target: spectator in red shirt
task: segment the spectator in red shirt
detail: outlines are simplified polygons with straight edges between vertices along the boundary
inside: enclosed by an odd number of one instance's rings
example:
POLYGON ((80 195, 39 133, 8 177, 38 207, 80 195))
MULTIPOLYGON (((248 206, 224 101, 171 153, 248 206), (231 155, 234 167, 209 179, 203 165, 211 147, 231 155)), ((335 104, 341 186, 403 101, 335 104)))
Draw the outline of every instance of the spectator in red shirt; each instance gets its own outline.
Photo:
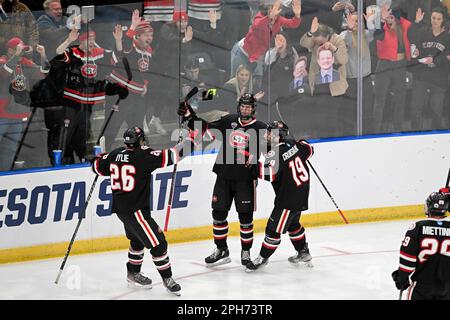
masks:
POLYGON ((259 12, 255 15, 253 22, 247 35, 233 46, 231 53, 231 75, 236 74, 236 70, 240 64, 244 64, 250 66, 253 76, 257 76, 262 77, 263 71, 263 60, 265 52, 269 49, 271 40, 280 32, 282 27, 293 28, 297 28, 300 24, 301 5, 300 0, 294 0, 292 4, 292 9, 295 15, 292 19, 288 19, 280 15, 281 9, 281 0, 276 0, 272 7, 263 6, 259 12))

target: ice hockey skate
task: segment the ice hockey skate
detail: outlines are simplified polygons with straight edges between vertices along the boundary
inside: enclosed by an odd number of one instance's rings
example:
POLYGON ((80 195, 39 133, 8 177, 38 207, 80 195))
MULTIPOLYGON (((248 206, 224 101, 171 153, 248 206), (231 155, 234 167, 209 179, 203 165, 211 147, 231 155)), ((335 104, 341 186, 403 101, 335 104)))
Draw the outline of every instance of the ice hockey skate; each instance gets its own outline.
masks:
POLYGON ((216 248, 213 253, 209 256, 205 258, 205 262, 207 267, 217 266, 229 263, 231 262, 231 258, 229 256, 229 252, 228 248, 222 249, 216 248))
POLYGON ((174 281, 172 277, 168 277, 170 278, 163 278, 163 284, 167 289, 167 291, 177 296, 180 296, 181 294, 181 286, 177 283, 174 281))
POLYGON ((267 258, 263 258, 261 255, 257 255, 259 256, 254 260, 250 262, 246 265, 246 272, 253 272, 267 265, 268 264, 268 260, 267 258))
POLYGON ((127 278, 128 286, 131 287, 135 287, 147 289, 151 289, 152 287, 152 280, 149 278, 145 276, 140 272, 136 273, 128 272, 127 274, 127 278))
POLYGON ((301 262, 307 267, 313 267, 313 264, 311 263, 312 257, 310 254, 308 246, 308 244, 306 243, 304 248, 296 253, 297 254, 288 258, 288 261, 293 264, 297 264, 301 262))
POLYGON ((241 263, 244 267, 245 266, 250 262, 251 262, 251 260, 250 251, 248 250, 242 250, 241 253, 241 263))

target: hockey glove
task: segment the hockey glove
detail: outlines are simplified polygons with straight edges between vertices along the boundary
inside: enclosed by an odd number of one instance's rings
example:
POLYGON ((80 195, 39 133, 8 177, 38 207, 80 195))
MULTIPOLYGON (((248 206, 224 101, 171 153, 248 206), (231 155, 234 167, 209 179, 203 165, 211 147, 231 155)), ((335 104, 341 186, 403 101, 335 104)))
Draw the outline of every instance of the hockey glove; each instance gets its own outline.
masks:
POLYGON ((409 277, 404 275, 399 272, 399 270, 395 270, 392 274, 392 278, 396 285, 397 289, 402 291, 407 289, 410 285, 410 282, 409 277))
POLYGON ((195 113, 190 105, 186 102, 180 102, 178 110, 177 109, 177 114, 182 117, 183 117, 183 122, 187 121, 191 119, 197 119, 196 113, 195 113))
POLYGON ((129 93, 127 88, 122 87, 115 83, 112 83, 108 82, 105 87, 105 94, 109 96, 116 95, 118 95, 121 100, 125 99, 128 95, 129 93))

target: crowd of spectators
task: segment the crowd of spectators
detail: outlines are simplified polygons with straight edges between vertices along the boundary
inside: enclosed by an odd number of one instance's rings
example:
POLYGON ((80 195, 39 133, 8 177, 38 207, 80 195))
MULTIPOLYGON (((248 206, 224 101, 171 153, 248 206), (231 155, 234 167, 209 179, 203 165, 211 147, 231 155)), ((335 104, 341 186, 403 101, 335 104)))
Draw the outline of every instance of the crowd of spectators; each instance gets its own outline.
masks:
POLYGON ((93 129, 96 115, 102 114, 100 128, 111 113, 115 113, 105 132, 106 148, 112 148, 121 142, 116 139, 123 124, 141 126, 163 144, 170 142, 170 132, 178 126, 175 110, 179 100, 194 86, 204 89, 215 88, 217 93, 213 101, 203 102, 200 94, 192 99, 192 105, 199 113, 213 111, 234 112, 240 96, 246 93, 253 93, 258 102, 258 118, 263 121, 278 119, 286 121, 295 135, 310 138, 356 135, 357 119, 358 76, 362 76, 362 122, 363 134, 450 129, 450 123, 450 65, 449 0, 364 0, 360 22, 356 0, 183 0, 149 0, 138 2, 117 1, 93 2, 94 7, 83 11, 79 6, 90 5, 89 1, 46 0, 42 1, 0 0, 0 149, 0 170, 9 170, 23 144, 27 147, 21 151, 30 167, 42 141, 30 141, 40 125, 47 151, 35 165, 55 164, 53 150, 63 150, 62 163, 67 164, 85 161, 91 152, 89 143, 96 140, 99 133, 93 129), (22 139, 36 103, 32 90, 44 92, 45 86, 53 88, 53 93, 62 95, 47 105, 40 103, 28 139, 22 139), (129 60, 133 78, 128 79, 122 63, 123 56, 129 60), (364 32, 360 40, 357 33, 360 25, 364 32), (111 107, 122 99, 119 109, 111 107), (24 93, 30 93, 30 99, 24 98, 24 93))

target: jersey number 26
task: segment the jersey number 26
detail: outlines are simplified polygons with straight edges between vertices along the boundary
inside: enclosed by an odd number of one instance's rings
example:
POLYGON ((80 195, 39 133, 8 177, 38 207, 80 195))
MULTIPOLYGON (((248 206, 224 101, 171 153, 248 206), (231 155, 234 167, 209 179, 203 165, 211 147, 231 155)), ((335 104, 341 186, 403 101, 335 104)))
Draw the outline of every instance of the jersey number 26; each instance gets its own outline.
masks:
POLYGON ((111 180, 111 190, 120 190, 126 192, 130 192, 134 190, 135 184, 134 174, 136 173, 135 167, 131 165, 124 165, 121 167, 115 164, 110 164, 111 180))

